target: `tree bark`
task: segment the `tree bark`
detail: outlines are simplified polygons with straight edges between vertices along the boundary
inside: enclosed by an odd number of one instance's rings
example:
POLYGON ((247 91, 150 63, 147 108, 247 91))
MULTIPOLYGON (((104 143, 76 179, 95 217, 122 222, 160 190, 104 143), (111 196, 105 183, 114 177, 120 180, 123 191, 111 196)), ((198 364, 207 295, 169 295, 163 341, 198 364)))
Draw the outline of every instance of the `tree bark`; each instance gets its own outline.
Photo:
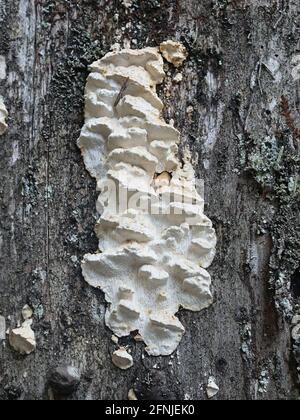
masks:
MULTIPOLYGON (((49 399, 48 378, 55 367, 64 364, 77 366, 82 374, 79 387, 69 399, 127 399, 129 389, 133 388, 139 399, 205 399, 208 376, 214 376, 220 389, 217 399, 297 399, 297 373, 291 337, 291 318, 296 310, 295 304, 300 295, 299 262, 300 253, 298 176, 299 172, 299 81, 294 64, 299 52, 299 0, 133 0, 132 7, 126 8, 120 0, 0 0, 0 53, 6 60, 6 77, 0 83, 0 90, 9 112, 9 129, 1 139, 0 180, 1 213, 0 222, 0 314, 6 318, 6 328, 16 328, 24 304, 30 305, 34 311, 34 329, 37 340, 37 351, 26 357, 18 355, 4 339, 0 349, 0 399, 49 399), (165 97, 163 86, 160 95, 166 105, 165 114, 182 133, 181 151, 189 147, 198 178, 205 179, 207 214, 213 221, 218 235, 217 256, 211 269, 215 301, 212 307, 202 313, 180 312, 179 317, 187 331, 174 356, 154 358, 144 355, 144 345, 129 338, 120 341, 131 348, 135 363, 133 369, 123 372, 112 366, 111 354, 116 348, 104 323, 105 305, 104 295, 83 282, 80 265, 83 254, 97 250, 97 241, 93 231, 96 217, 96 186, 85 170, 76 142, 83 124, 83 92, 89 64, 107 53, 114 43, 130 43, 133 48, 158 45, 168 39, 179 39, 188 49, 189 57, 182 69, 183 81, 179 84, 171 83, 171 97, 165 97)), ((171 65, 167 69, 171 80, 177 72, 171 65)))

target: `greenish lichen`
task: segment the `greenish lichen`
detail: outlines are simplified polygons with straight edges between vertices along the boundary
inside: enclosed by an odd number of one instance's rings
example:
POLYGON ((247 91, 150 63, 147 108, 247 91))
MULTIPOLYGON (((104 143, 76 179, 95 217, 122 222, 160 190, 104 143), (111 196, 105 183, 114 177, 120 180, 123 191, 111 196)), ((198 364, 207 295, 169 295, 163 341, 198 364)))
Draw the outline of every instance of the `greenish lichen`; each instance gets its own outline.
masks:
MULTIPOLYGON (((300 197, 299 181, 300 167, 300 157, 298 149, 293 141, 292 133, 280 132, 273 136, 265 136, 258 134, 247 134, 239 136, 240 168, 242 173, 254 179, 258 186, 263 200, 269 200, 276 209, 275 214, 270 224, 269 228, 273 243, 273 248, 270 263, 270 283, 273 289, 276 308, 287 318, 292 318, 294 307, 294 298, 291 288, 291 278, 299 266, 300 260, 300 231, 298 218, 300 197)), ((266 227, 263 230, 259 229, 259 234, 266 233, 266 227)))
POLYGON ((242 323, 240 327, 240 333, 242 342, 241 349, 243 359, 247 362, 250 362, 252 357, 253 357, 252 350, 252 327, 250 322, 242 323))
POLYGON ((26 173, 22 178, 21 183, 21 193, 23 200, 23 210, 25 215, 29 215, 37 204, 40 197, 39 189, 38 189, 35 171, 32 167, 29 167, 26 173))
POLYGON ((291 283, 292 276, 299 267, 300 261, 300 230, 298 218, 299 204, 295 201, 293 204, 281 205, 273 221, 272 230, 273 250, 270 263, 271 275, 270 280, 275 293, 275 300, 276 306, 285 316, 290 318, 293 314, 294 308, 294 297, 292 292, 291 283))
POLYGON ((83 96, 85 82, 88 72, 88 65, 105 54, 103 47, 99 39, 92 39, 91 34, 79 28, 77 29, 73 29, 70 34, 70 42, 66 50, 64 57, 58 66, 55 74, 53 77, 51 85, 51 93, 57 104, 63 105, 67 112, 83 107, 84 95, 83 96))
POLYGON ((270 373, 268 369, 269 368, 263 368, 258 379, 258 392, 262 394, 266 394, 267 392, 270 381, 270 373))
POLYGON ((251 175, 258 184, 263 192, 267 194, 268 199, 277 201, 281 204, 289 204, 296 200, 299 195, 299 184, 300 162, 299 154, 289 143, 275 137, 266 137, 255 135, 248 135, 246 136, 240 136, 240 165, 243 172, 251 175))

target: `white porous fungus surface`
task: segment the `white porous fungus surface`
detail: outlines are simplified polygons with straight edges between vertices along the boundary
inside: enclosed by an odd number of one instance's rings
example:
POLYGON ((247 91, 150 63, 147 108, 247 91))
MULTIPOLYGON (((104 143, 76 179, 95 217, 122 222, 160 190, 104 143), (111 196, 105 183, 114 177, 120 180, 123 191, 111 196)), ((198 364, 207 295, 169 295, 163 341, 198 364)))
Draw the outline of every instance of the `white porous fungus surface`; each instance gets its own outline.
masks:
POLYGON ((125 7, 126 8, 130 8, 132 6, 133 2, 133 0, 123 0, 122 2, 125 7))
POLYGON ((112 360, 115 365, 116 366, 121 369, 124 370, 126 370, 132 367, 133 365, 133 359, 131 355, 129 354, 125 348, 121 347, 121 348, 115 351, 112 356, 112 360))
POLYGON ((188 54, 186 48, 179 42, 178 42, 170 40, 163 42, 160 46, 160 51, 165 59, 176 67, 181 67, 184 62, 187 58, 188 54))
POLYGON ((219 388, 214 377, 210 377, 208 381, 207 390, 207 395, 209 399, 210 399, 216 396, 219 392, 219 388))
POLYGON ((212 304, 211 279, 206 269, 212 262, 215 254, 216 238, 212 223, 204 214, 204 200, 197 192, 194 170, 189 161, 182 167, 177 157, 180 134, 174 127, 166 123, 162 116, 163 104, 156 92, 156 86, 164 81, 163 59, 157 47, 138 50, 129 49, 112 52, 90 66, 91 71, 86 86, 85 123, 78 143, 87 169, 96 180, 100 195, 96 206, 101 216, 96 227, 99 243, 99 253, 86 255, 82 263, 83 276, 90 285, 103 291, 109 304, 106 314, 106 324, 118 338, 137 330, 147 346, 146 351, 151 355, 169 355, 177 348, 185 330, 176 315, 180 307, 198 312, 212 304), (124 209, 116 209, 114 198, 117 194, 117 204, 121 204, 123 191, 131 190, 124 209), (117 193, 106 188, 108 180, 117 186, 117 193), (145 212, 145 206, 150 200, 155 203, 151 212, 145 212), (139 200, 133 199, 139 193, 139 200))
POLYGON ((35 334, 31 327, 33 321, 30 319, 28 319, 23 322, 22 327, 11 330, 9 336, 9 342, 13 349, 23 355, 28 355, 35 351, 36 347, 36 343, 35 334))

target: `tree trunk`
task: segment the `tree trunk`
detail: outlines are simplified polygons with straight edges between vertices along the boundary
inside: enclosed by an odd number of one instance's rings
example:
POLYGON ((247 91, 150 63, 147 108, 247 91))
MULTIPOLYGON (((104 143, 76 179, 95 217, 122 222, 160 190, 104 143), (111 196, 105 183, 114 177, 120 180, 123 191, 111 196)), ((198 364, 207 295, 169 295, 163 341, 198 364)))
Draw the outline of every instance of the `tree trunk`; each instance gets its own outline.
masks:
MULTIPOLYGON (((1 213, 0 225, 0 313, 6 320, 6 328, 17 327, 23 305, 28 304, 34 311, 34 329, 37 341, 37 350, 26 358, 15 352, 5 339, 0 348, 0 399, 49 399, 48 377, 57 365, 72 365, 80 368, 81 380, 78 388, 68 399, 127 399, 129 389, 134 389, 139 399, 205 399, 208 378, 213 375, 220 389, 217 399, 297 399, 297 345, 291 341, 291 319, 297 310, 296 302, 300 295, 299 260, 300 256, 299 211, 299 81, 297 65, 299 59, 299 1, 295 0, 135 0, 127 9, 120 0, 0 0, 1 56, 5 57, 6 69, 0 88, 9 113, 9 129, 1 139, 0 180, 1 213), (210 270, 213 279, 214 305, 200 314, 181 310, 179 317, 187 332, 173 357, 157 357, 144 356, 144 345, 129 338, 121 340, 133 350, 134 367, 123 373, 111 364, 111 353, 116 349, 104 321, 106 303, 102 293, 89 287, 82 279, 80 261, 85 253, 97 251, 97 241, 94 232, 97 193, 95 183, 86 172, 76 142, 83 124, 83 96, 88 64, 106 54, 115 42, 130 44, 132 48, 155 46, 168 39, 180 40, 188 49, 189 57, 182 68, 183 80, 180 84, 171 83, 172 97, 165 97, 163 88, 159 94, 166 105, 165 114, 182 133, 181 149, 190 148, 197 176, 205 180, 206 213, 213 220, 218 236, 217 256, 210 270)), ((177 71, 170 65, 169 76, 172 80, 177 71)))

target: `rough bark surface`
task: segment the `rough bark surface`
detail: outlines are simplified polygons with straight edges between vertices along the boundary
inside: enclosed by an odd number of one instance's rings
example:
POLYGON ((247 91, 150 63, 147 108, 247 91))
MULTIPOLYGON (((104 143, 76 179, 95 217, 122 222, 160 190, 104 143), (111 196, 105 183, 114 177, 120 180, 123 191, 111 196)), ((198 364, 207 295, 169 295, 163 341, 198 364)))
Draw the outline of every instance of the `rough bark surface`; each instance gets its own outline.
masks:
MULTIPOLYGON (((217 399, 297 399, 297 373, 289 324, 300 291, 299 264, 299 191, 297 187, 299 171, 299 79, 295 70, 295 58, 299 52, 299 0, 133 0, 131 7, 126 9, 120 0, 0 0, 0 54, 6 58, 6 78, 0 82, 0 88, 9 112, 9 130, 1 139, 0 180, 0 315, 5 316, 7 328, 16 327, 23 305, 28 304, 34 309, 34 325, 38 346, 36 352, 26 357, 19 355, 3 340, 0 350, 0 399, 48 399, 48 376, 60 363, 77 366, 82 375, 79 387, 70 399, 127 399, 128 390, 134 387, 139 399, 204 399, 208 377, 213 374, 220 389, 217 399), (135 361, 134 367, 123 373, 111 364, 111 355, 116 347, 104 322, 105 305, 104 296, 84 283, 79 262, 85 253, 96 251, 97 243, 94 233, 96 193, 95 183, 86 172, 76 143, 83 121, 83 93, 88 64, 104 55, 115 42, 130 43, 133 48, 155 46, 167 39, 181 40, 190 52, 182 71, 184 80, 179 84, 171 83, 171 96, 165 97, 163 86, 160 95, 166 104, 166 118, 173 118, 182 135, 181 149, 190 148, 198 177, 205 179, 207 214, 214 222, 218 237, 217 257, 210 271, 213 279, 215 304, 203 313, 180 312, 179 318, 186 327, 186 333, 176 353, 171 357, 154 358, 144 355, 144 344, 122 338, 121 343, 129 346, 135 361)), ((171 65, 169 71, 170 82, 176 72, 171 65)))

